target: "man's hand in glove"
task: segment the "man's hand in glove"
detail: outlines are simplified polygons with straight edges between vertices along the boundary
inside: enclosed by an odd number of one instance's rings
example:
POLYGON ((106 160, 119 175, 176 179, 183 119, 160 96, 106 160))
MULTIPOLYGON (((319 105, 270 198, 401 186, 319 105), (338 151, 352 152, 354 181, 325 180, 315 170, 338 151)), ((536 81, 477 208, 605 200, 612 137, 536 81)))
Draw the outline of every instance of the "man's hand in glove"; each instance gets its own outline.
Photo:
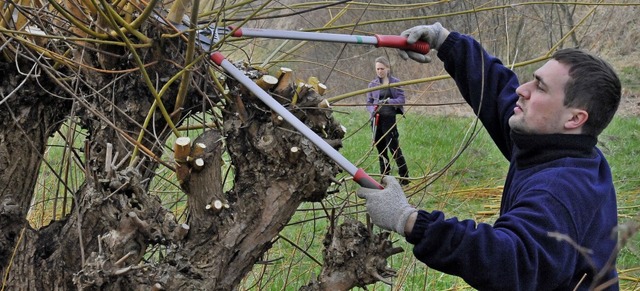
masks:
POLYGON ((373 189, 362 187, 357 190, 358 197, 366 199, 366 208, 374 224, 384 229, 396 232, 405 237, 405 226, 410 215, 418 211, 417 209, 409 205, 401 186, 395 178, 391 176, 385 176, 382 181, 385 189, 373 189))
MULTIPOLYGON (((406 37, 408 44, 412 44, 419 40, 427 42, 431 49, 438 50, 449 34, 448 30, 442 27, 441 23, 437 22, 432 25, 421 25, 408 29, 401 33, 401 36, 406 37)), ((431 62, 431 58, 425 54, 422 54, 415 52, 403 50, 399 50, 399 54, 402 59, 406 60, 410 58, 421 63, 427 63, 431 62)))

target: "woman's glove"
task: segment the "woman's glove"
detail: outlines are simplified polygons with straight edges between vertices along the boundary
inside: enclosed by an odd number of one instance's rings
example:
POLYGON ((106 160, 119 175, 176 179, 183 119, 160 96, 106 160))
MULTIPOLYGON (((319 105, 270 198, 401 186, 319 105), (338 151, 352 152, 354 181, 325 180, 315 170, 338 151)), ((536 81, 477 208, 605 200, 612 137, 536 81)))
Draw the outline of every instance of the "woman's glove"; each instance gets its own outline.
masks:
POLYGON ((358 197, 366 199, 366 207, 373 223, 386 230, 394 231, 405 237, 405 225, 410 215, 418 210, 409 204, 406 198, 401 186, 395 178, 391 176, 385 176, 382 181, 386 188, 382 189, 373 189, 362 187, 356 191, 358 197))
MULTIPOLYGON (((401 33, 401 36, 406 37, 408 44, 412 44, 419 40, 427 42, 431 49, 438 50, 449 34, 448 30, 442 27, 441 23, 437 22, 432 25, 421 25, 408 29, 401 33)), ((425 63, 431 62, 431 58, 425 54, 421 54, 416 52, 403 50, 399 50, 400 57, 405 60, 410 58, 418 62, 425 63)))

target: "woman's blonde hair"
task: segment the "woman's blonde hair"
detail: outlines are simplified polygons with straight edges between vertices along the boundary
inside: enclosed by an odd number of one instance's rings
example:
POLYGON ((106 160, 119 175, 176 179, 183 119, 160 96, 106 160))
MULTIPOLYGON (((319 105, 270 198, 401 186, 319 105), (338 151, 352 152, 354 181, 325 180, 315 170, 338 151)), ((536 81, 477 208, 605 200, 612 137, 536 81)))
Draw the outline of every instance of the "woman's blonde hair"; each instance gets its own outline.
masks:
POLYGON ((380 63, 386 66, 389 70, 388 75, 391 75, 391 66, 389 61, 386 57, 382 56, 375 58, 375 63, 380 63))

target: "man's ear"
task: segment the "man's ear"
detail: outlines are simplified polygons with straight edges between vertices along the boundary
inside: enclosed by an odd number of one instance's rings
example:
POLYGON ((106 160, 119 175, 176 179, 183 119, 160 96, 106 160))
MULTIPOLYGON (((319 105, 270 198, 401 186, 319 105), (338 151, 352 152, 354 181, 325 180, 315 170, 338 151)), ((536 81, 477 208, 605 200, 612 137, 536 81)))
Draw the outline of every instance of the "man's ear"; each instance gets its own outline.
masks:
POLYGON ((588 112, 582 109, 571 109, 570 112, 571 113, 570 117, 565 123, 565 128, 570 130, 577 129, 583 126, 586 121, 587 121, 589 116, 588 112))

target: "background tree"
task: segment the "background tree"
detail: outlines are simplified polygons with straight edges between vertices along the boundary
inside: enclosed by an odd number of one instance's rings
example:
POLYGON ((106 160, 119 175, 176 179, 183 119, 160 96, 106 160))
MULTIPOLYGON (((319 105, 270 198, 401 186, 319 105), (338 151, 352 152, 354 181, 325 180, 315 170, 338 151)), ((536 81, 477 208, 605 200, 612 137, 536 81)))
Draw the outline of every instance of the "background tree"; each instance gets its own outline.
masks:
MULTIPOLYGON (((396 34, 414 25, 441 21, 445 27, 473 35, 525 77, 530 76, 531 64, 546 59, 557 47, 579 46, 614 56, 637 55, 637 47, 626 40, 639 39, 637 4, 630 0, 598 7, 596 0, 583 3, 518 3, 511 1, 440 1, 416 4, 406 0, 397 3, 337 1, 324 4, 302 1, 93 1, 89 0, 41 1, 3 1, 0 22, 0 64, 3 73, 0 82, 0 180, 0 269, 3 290, 89 289, 235 289, 257 263, 268 264, 267 252, 278 240, 294 243, 280 233, 298 210, 324 214, 309 220, 295 220, 302 225, 325 221, 324 254, 323 270, 306 288, 346 289, 386 280, 397 273, 387 267, 387 258, 402 251, 392 245, 387 233, 374 234, 363 222, 362 207, 353 196, 354 185, 329 158, 282 120, 240 84, 207 59, 209 54, 198 45, 194 33, 184 33, 166 23, 181 22, 195 30, 212 24, 313 31, 349 34, 396 34), (314 202, 310 211, 299 206, 314 202)), ((350 104, 370 79, 370 61, 383 53, 390 57, 395 73, 406 81, 411 103, 454 103, 462 100, 437 63, 431 66, 400 62, 393 50, 365 46, 284 40, 225 38, 213 46, 256 82, 268 75, 279 81, 264 85, 266 90, 320 136, 339 149, 345 133, 331 110, 316 105, 327 96, 337 106, 350 104), (319 82, 329 87, 323 97, 319 82)), ((470 114, 464 106, 439 106, 438 113, 470 114)), ((438 176, 427 171, 415 191, 422 190, 438 176)), ((319 246, 321 239, 313 233, 306 244, 319 246)), ((434 107, 414 107, 408 110, 430 112, 434 107)))

